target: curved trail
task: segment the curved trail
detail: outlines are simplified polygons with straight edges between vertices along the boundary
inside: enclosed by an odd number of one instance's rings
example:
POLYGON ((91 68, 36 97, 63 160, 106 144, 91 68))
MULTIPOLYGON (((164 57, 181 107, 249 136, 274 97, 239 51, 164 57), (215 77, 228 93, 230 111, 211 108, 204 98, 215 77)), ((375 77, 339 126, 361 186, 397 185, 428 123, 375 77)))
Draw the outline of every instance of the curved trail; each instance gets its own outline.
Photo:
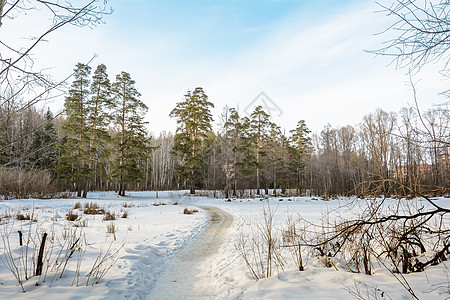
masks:
POLYGON ((229 214, 218 208, 214 207, 207 207, 199 206, 208 213, 209 217, 208 224, 204 232, 196 240, 174 259, 172 263, 167 268, 146 299, 214 299, 212 283, 212 279, 215 267, 212 263, 205 268, 206 263, 209 257, 217 252, 223 242, 223 238, 227 230, 233 222, 233 217, 229 214), (199 267, 203 264, 203 268, 199 267))

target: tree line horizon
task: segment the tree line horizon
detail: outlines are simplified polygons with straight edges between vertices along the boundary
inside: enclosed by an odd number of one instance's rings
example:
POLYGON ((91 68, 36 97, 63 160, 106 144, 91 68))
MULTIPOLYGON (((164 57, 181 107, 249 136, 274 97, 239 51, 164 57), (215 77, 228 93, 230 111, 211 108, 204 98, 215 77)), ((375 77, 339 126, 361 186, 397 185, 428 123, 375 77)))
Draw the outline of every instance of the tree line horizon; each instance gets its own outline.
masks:
MULTIPOLYGON (((366 115, 359 125, 333 128, 328 123, 320 133, 311 133, 304 120, 299 120, 297 126, 286 134, 279 126, 270 120, 270 116, 260 105, 248 116, 241 115, 237 109, 225 107, 217 122, 219 130, 213 132, 214 119, 210 110, 214 105, 201 87, 188 91, 168 115, 177 121, 176 134, 163 132, 157 137, 152 137, 145 126, 144 118, 148 108, 141 100, 134 81, 126 71, 115 76, 115 82, 110 82, 105 65, 99 64, 92 74, 89 65, 78 63, 74 71, 74 79, 65 99, 65 115, 54 117, 51 111, 38 111, 34 106, 13 115, 3 108, 1 114, 9 117, 2 119, 0 158, 1 173, 16 172, 48 178, 46 182, 55 191, 76 191, 78 197, 86 197, 88 191, 101 190, 114 190, 124 196, 126 190, 156 190, 189 189, 191 194, 200 189, 221 190, 224 197, 241 197, 249 193, 257 195, 267 194, 270 188, 274 195, 292 193, 299 195, 309 194, 327 197, 342 195, 366 195, 369 190, 378 194, 405 196, 426 193, 446 195, 449 189, 449 151, 445 136, 449 129, 448 107, 438 106, 422 113, 414 108, 404 108, 398 113, 388 113, 380 109, 366 115)), ((3 176, 5 183, 1 184, 0 194, 5 198, 32 195, 33 191, 18 191, 3 176)), ((11 104, 11 111, 21 103, 11 104)))

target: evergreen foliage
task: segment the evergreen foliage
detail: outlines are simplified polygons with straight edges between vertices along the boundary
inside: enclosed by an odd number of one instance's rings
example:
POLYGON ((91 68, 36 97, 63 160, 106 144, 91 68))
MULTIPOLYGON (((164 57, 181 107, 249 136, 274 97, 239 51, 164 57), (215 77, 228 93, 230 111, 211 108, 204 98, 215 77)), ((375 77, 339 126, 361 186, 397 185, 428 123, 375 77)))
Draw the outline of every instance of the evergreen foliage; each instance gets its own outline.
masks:
POLYGON ((65 101, 66 118, 62 127, 63 132, 66 136, 66 140, 61 149, 62 154, 59 160, 57 171, 61 178, 65 178, 76 184, 78 196, 82 196, 82 191, 84 190, 83 196, 86 196, 86 178, 90 176, 89 163, 89 129, 88 124, 89 108, 90 86, 90 81, 89 76, 92 69, 87 65, 78 63, 74 71, 74 80, 65 101))
POLYGON ((264 148, 264 141, 266 141, 269 128, 271 123, 270 120, 270 116, 263 110, 261 106, 257 106, 250 116, 250 135, 256 154, 256 161, 253 162, 256 168, 256 184, 257 194, 260 194, 260 176, 261 170, 264 166, 262 160, 262 156, 265 155, 264 148))
POLYGON ((114 147, 116 151, 116 160, 113 170, 113 176, 118 179, 119 187, 119 195, 125 196, 126 185, 129 183, 138 182, 143 181, 145 173, 143 165, 150 150, 149 143, 150 139, 147 135, 145 127, 144 116, 148 109, 146 105, 139 99, 140 94, 135 87, 135 81, 131 79, 130 74, 126 72, 122 72, 116 76, 116 81, 112 86, 112 92, 114 104, 114 112, 113 114, 114 122, 118 129, 118 131, 113 140, 114 147))
POLYGON ((31 146, 30 151, 31 154, 29 159, 30 161, 31 168, 36 168, 48 170, 53 172, 56 166, 57 162, 58 151, 57 146, 58 140, 56 130, 53 123, 53 115, 49 108, 45 115, 45 122, 42 127, 34 132, 31 146))
POLYGON ((192 93, 189 90, 184 97, 184 101, 177 103, 176 107, 170 112, 170 117, 177 119, 177 127, 176 134, 174 138, 174 145, 172 153, 178 158, 180 162, 177 166, 178 173, 181 179, 189 183, 191 194, 195 193, 195 187, 199 185, 205 176, 204 168, 205 164, 205 150, 207 143, 208 134, 212 131, 212 124, 213 119, 210 110, 214 105, 208 101, 208 98, 201 87, 197 87, 192 93))
POLYGON ((89 110, 87 122, 89 129, 89 167, 91 180, 98 181, 96 178, 107 177, 106 170, 110 153, 109 145, 110 141, 110 136, 108 132, 108 127, 111 122, 110 112, 113 108, 113 102, 111 96, 111 85, 106 71, 107 67, 102 64, 97 66, 97 67, 92 78, 91 89, 91 96, 88 103, 89 110))
POLYGON ((302 177, 305 164, 304 165, 304 160, 310 145, 310 139, 309 137, 310 131, 307 127, 304 120, 300 120, 297 125, 296 128, 290 131, 291 135, 289 142, 290 165, 295 175, 297 187, 296 186, 297 192, 301 189, 302 177))

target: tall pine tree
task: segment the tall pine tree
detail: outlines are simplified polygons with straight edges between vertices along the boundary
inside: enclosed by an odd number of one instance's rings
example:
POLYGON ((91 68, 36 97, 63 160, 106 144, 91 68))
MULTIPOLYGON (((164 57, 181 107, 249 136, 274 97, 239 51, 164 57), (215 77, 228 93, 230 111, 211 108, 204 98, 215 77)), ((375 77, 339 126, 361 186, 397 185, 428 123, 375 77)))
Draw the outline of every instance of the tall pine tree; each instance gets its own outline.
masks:
POLYGON ((78 197, 86 197, 87 193, 87 179, 89 176, 89 136, 87 122, 87 118, 89 114, 90 81, 89 76, 92 69, 87 65, 78 62, 74 71, 74 80, 65 101, 65 111, 67 116, 62 126, 62 130, 66 136, 65 142, 62 146, 61 156, 58 163, 57 170, 60 177, 70 180, 76 187, 78 197))
POLYGON ((256 159, 255 163, 256 169, 256 182, 257 194, 261 194, 260 193, 261 170, 264 166, 262 162, 262 156, 265 154, 263 150, 263 143, 267 136, 267 133, 271 124, 269 119, 270 117, 262 108, 262 106, 257 106, 250 116, 250 130, 255 148, 256 152, 256 159))
POLYGON ((309 147, 310 139, 307 135, 311 132, 307 127, 304 120, 300 120, 297 125, 296 128, 290 131, 291 135, 289 142, 289 148, 291 167, 295 174, 297 195, 301 189, 302 181, 304 166, 304 159, 306 154, 309 147))
POLYGON ((205 177, 204 169, 205 161, 204 150, 208 136, 208 133, 212 131, 212 124, 213 119, 210 110, 214 105, 208 101, 208 97, 201 87, 197 87, 192 93, 189 90, 184 97, 184 101, 177 103, 176 107, 170 112, 170 117, 176 118, 178 125, 174 139, 174 146, 172 152, 182 162, 177 168, 180 178, 189 184, 190 193, 194 195, 196 186, 200 184, 205 177))
POLYGON ((226 170, 230 173, 229 180, 233 181, 229 183, 232 187, 233 192, 233 196, 237 196, 237 191, 239 178, 242 173, 247 174, 244 161, 250 152, 249 149, 249 141, 246 134, 248 130, 248 124, 250 123, 245 121, 248 119, 242 119, 239 115, 238 111, 233 108, 229 108, 229 116, 224 126, 225 130, 225 136, 230 147, 232 152, 232 157, 229 170, 226 170))
POLYGON ((106 66, 102 64, 97 66, 97 67, 92 78, 91 89, 91 96, 88 102, 88 106, 89 110, 87 120, 89 139, 89 168, 91 177, 92 177, 90 181, 96 184, 98 177, 101 177, 103 168, 101 167, 105 165, 109 155, 107 144, 109 142, 110 138, 107 128, 111 121, 110 111, 113 107, 113 104, 111 96, 111 85, 106 70, 106 66))
POLYGON ((122 72, 116 76, 116 81, 112 86, 112 91, 115 109, 114 116, 115 123, 118 128, 118 132, 114 138, 114 142, 117 152, 117 157, 113 172, 113 175, 117 178, 119 185, 118 194, 124 197, 126 189, 128 183, 140 182, 144 179, 145 173, 144 165, 150 149, 149 144, 150 139, 147 135, 145 127, 144 117, 149 108, 139 99, 140 94, 135 87, 135 81, 131 79, 130 74, 126 72, 122 72))

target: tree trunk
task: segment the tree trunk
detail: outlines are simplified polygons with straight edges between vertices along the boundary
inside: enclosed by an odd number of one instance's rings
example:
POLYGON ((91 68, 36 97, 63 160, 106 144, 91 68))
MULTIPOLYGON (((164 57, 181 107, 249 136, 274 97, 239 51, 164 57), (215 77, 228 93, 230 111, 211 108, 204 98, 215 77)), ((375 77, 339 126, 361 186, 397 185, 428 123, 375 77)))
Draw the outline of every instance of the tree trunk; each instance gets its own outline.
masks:
POLYGON ((122 185, 122 195, 120 196, 125 196, 126 186, 126 185, 124 182, 122 185))
POLYGON ((83 190, 82 194, 82 198, 87 198, 88 188, 89 184, 88 180, 84 180, 84 181, 82 189, 83 190))
POLYGON ((81 183, 78 183, 77 186, 77 197, 82 197, 82 187, 81 183))

